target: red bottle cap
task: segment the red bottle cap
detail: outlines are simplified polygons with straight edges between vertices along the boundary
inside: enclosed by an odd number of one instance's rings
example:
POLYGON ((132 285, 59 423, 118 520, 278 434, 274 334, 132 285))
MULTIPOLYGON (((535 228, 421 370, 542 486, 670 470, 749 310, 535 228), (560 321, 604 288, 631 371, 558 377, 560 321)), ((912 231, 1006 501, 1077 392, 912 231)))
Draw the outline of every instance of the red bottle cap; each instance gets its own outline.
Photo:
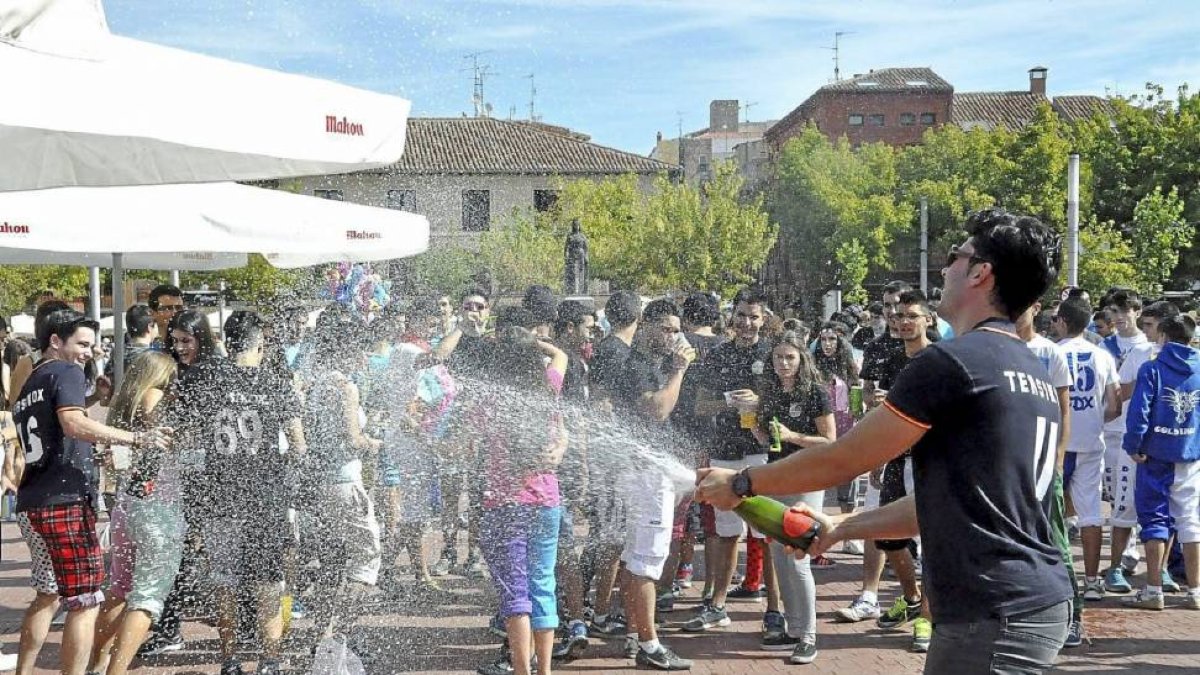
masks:
POLYGON ((815 524, 815 520, 801 512, 789 509, 783 516, 782 523, 784 534, 791 538, 800 538, 807 534, 815 524))

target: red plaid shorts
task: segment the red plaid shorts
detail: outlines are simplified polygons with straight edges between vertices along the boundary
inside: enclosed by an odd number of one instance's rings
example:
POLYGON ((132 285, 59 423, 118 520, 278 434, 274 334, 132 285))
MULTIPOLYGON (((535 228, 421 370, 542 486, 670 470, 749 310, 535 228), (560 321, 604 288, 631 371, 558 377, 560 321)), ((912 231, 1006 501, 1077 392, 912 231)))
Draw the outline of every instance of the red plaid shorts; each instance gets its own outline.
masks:
POLYGON ((69 609, 96 606, 104 599, 101 590, 104 579, 103 557, 96 528, 96 514, 90 504, 79 503, 26 509, 23 514, 28 520, 31 533, 41 539, 52 565, 58 593, 69 609))

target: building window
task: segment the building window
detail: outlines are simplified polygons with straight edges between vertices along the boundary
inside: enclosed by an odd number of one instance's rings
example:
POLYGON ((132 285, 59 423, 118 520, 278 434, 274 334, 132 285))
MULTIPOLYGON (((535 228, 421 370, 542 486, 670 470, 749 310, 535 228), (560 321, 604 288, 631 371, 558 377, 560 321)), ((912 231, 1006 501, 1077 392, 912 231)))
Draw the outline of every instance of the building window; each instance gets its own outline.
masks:
POLYGON ((314 189, 313 193, 315 197, 339 201, 344 201, 344 195, 342 189, 314 189))
POLYGON ((559 197, 559 190, 534 190, 534 207, 536 212, 548 212, 556 207, 559 197))
POLYGON ((387 191, 386 204, 386 208, 416 213, 416 199, 414 190, 394 189, 387 191))
POLYGON ((868 122, 869 126, 878 127, 884 127, 885 117, 883 114, 873 114, 868 116, 868 122))
POLYGON ((490 192, 486 190, 464 190, 462 194, 463 206, 462 229, 469 232, 480 232, 490 230, 490 192))
POLYGON ((851 114, 848 118, 848 122, 849 126, 862 126, 864 123, 864 116, 860 114, 851 114))
POLYGON ((936 121, 936 117, 935 113, 922 113, 920 116, 920 121, 922 125, 933 125, 936 121))
POLYGON ((899 122, 901 126, 911 126, 915 125, 916 121, 916 115, 912 113, 902 113, 899 117, 899 122))

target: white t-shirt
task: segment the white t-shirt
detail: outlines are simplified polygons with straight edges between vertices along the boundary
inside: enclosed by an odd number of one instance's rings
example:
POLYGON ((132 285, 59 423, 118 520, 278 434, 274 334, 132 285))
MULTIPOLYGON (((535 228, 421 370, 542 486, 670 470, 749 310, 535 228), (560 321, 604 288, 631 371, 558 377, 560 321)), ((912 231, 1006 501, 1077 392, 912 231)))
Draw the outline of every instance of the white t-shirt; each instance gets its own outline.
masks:
POLYGON ((1070 437, 1067 450, 1071 452, 1088 453, 1104 452, 1103 432, 1105 426, 1104 415, 1106 390, 1111 386, 1119 386, 1119 378, 1115 360, 1107 350, 1090 342, 1085 338, 1080 336, 1061 341, 1058 346, 1066 358, 1068 368, 1072 375, 1072 384, 1070 389, 1071 413, 1070 437))
MULTIPOLYGON (((1117 335, 1117 343, 1122 355, 1117 360, 1119 379, 1119 385, 1131 384, 1136 381, 1138 371, 1142 365, 1156 356, 1157 352, 1157 346, 1149 341, 1145 334, 1140 331, 1133 336, 1128 338, 1117 335)), ((1120 415, 1105 426, 1105 432, 1125 434, 1126 424, 1127 402, 1123 402, 1120 415)))
POLYGON ((1065 358, 1064 354, 1054 342, 1040 335, 1035 335, 1032 340, 1026 341, 1029 347, 1039 359, 1047 370, 1050 382, 1056 389, 1071 386, 1073 379, 1065 358))

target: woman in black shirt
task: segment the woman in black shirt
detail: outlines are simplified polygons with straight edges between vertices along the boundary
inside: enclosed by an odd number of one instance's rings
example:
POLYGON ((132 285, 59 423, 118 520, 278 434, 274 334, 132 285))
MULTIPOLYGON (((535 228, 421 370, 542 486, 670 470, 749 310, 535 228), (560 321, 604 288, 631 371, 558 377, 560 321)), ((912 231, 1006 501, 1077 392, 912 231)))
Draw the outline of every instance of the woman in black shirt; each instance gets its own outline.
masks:
MULTIPOLYGON (((759 388, 760 400, 758 412, 759 427, 752 431, 761 443, 772 443, 772 425, 776 425, 781 449, 768 452, 768 461, 773 462, 805 448, 826 443, 836 438, 836 427, 826 384, 816 367, 802 335, 790 330, 779 337, 771 350, 772 372, 766 375, 759 388)), ((787 633, 772 633, 763 638, 763 648, 770 650, 792 650, 790 661, 797 664, 810 663, 816 658, 816 593, 808 556, 799 561, 779 544, 772 541, 770 550, 787 622, 787 633)), ((780 497, 786 504, 793 504, 802 501, 815 509, 823 508, 824 491, 813 492, 780 497)))

